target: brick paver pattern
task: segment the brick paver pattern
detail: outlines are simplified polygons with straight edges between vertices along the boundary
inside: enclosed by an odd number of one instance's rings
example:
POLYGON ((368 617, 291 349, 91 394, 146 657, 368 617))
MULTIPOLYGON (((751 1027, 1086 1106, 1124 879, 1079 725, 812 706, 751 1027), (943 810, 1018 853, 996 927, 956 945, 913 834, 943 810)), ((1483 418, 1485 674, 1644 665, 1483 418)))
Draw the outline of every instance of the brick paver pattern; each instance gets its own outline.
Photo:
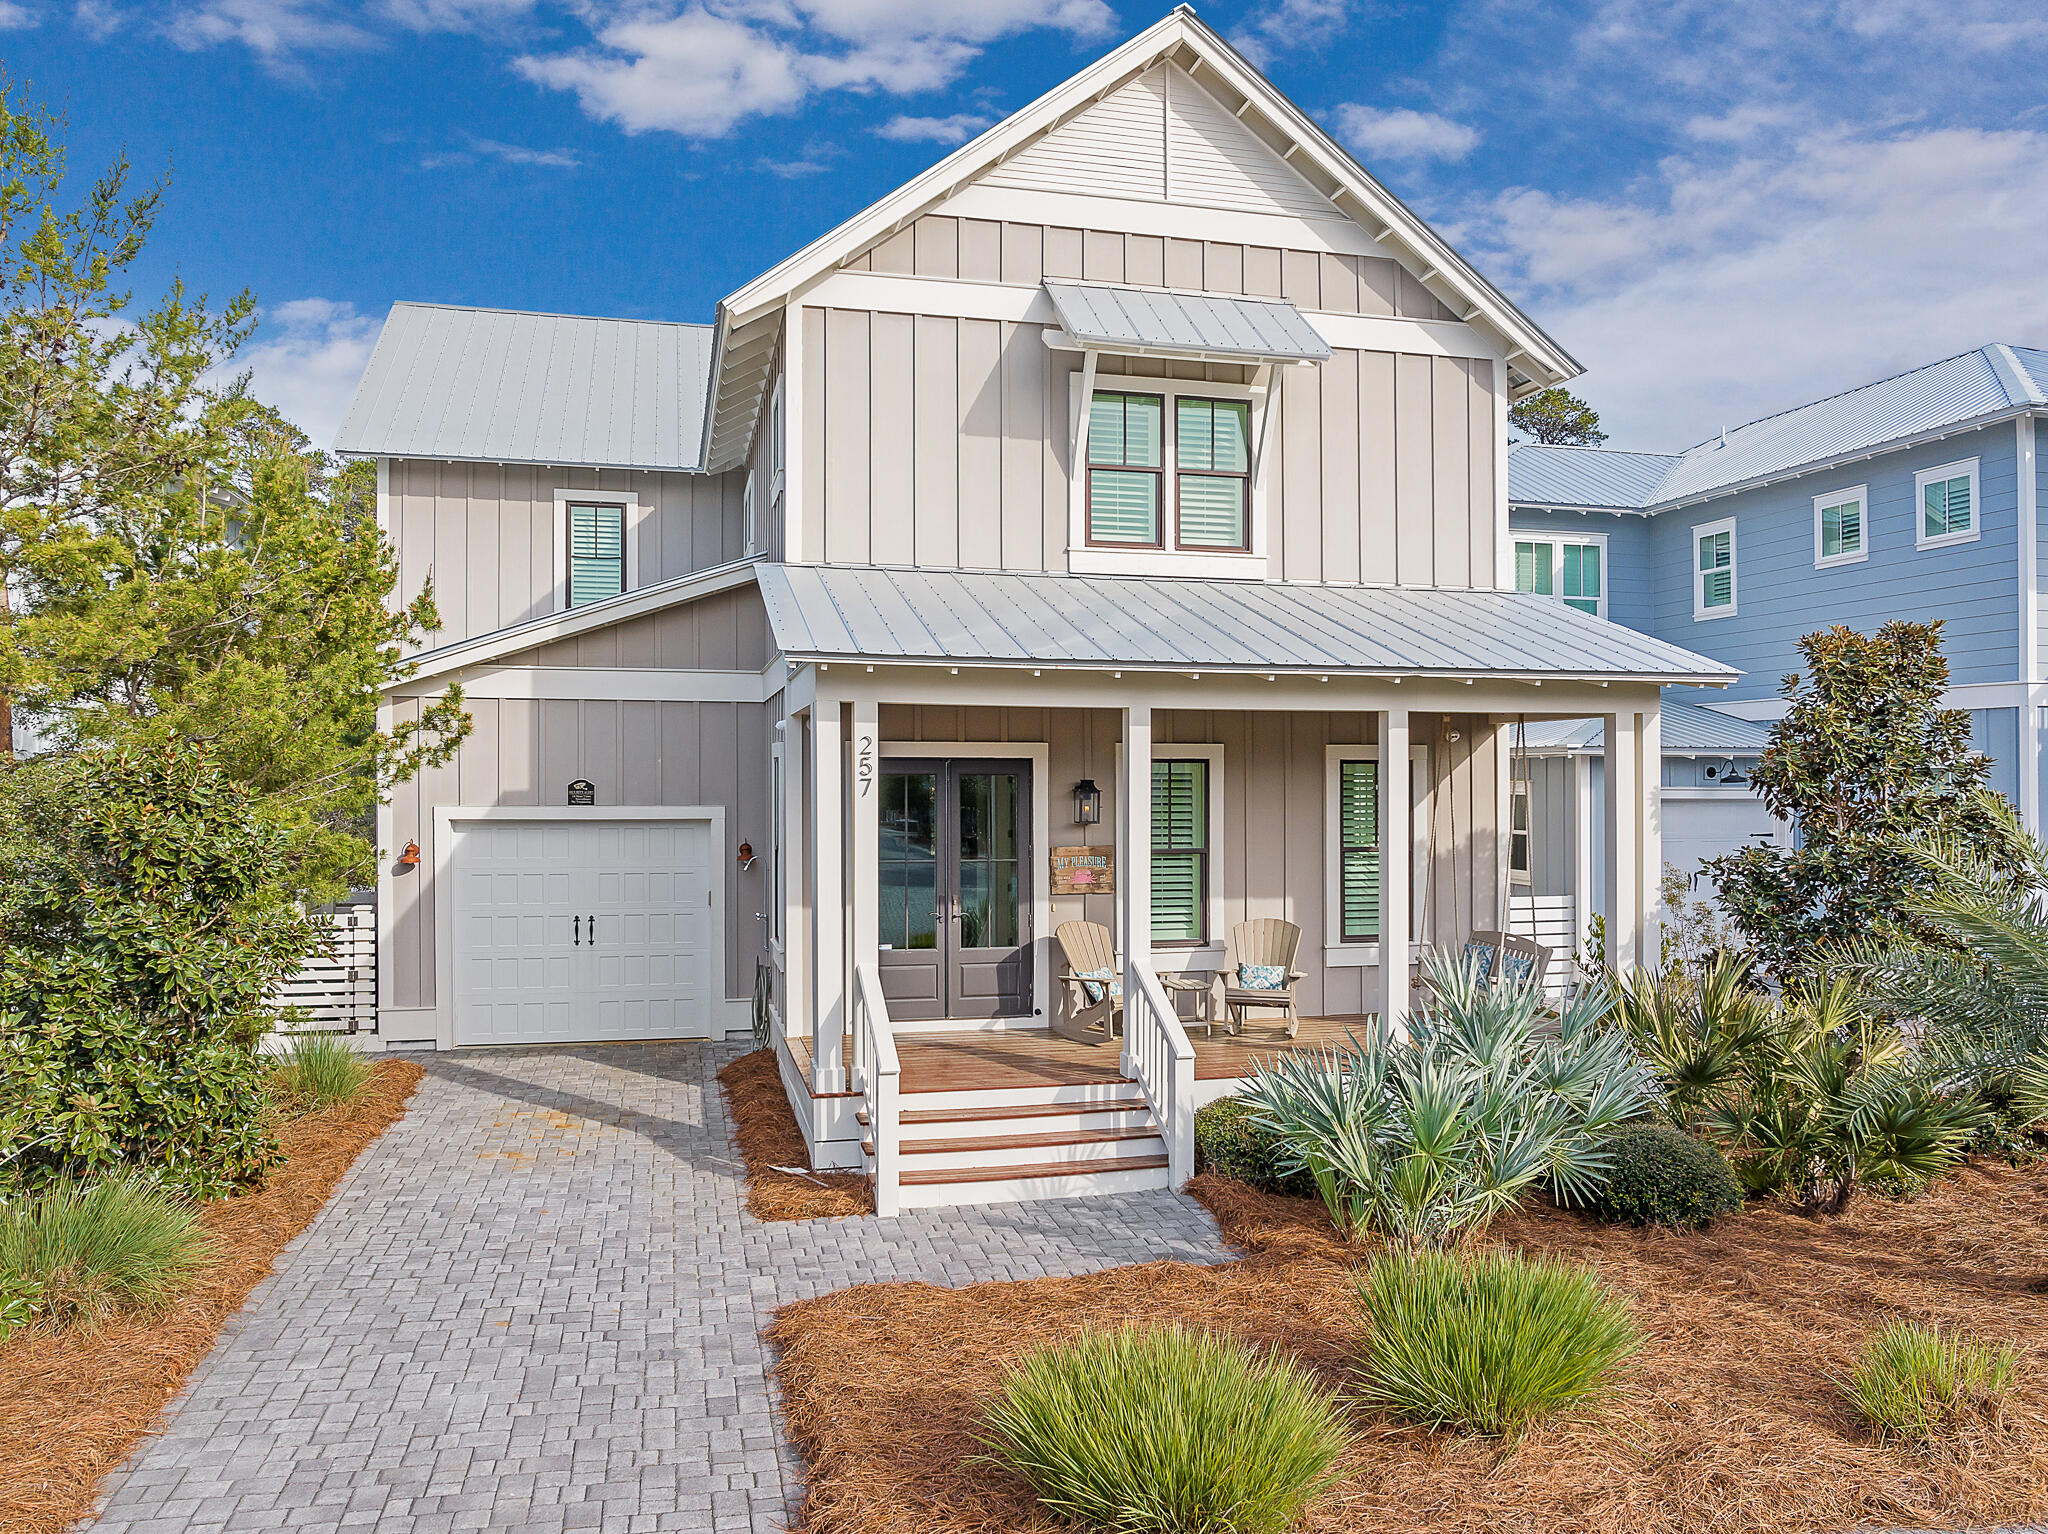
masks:
POLYGON ((764 1223, 748 1215, 715 1071, 740 1051, 731 1044, 682 1044, 494 1051, 434 1057, 406 1116, 363 1154, 320 1217, 291 1245, 172 1406, 163 1428, 111 1480, 95 1534, 189 1534, 249 1530, 559 1531, 776 1530, 790 1522, 800 1473, 774 1416, 763 1327, 778 1304, 860 1282, 912 1278, 946 1285, 1069 1274, 1158 1258, 1222 1260, 1215 1226, 1193 1200, 1168 1192, 912 1212, 899 1217, 764 1223))

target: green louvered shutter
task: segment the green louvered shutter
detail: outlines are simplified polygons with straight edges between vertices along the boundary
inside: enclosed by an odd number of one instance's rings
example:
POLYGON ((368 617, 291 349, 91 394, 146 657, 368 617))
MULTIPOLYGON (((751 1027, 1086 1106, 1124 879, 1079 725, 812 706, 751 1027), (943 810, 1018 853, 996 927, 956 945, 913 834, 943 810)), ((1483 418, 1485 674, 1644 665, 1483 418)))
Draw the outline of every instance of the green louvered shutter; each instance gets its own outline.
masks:
POLYGON ((1379 762, 1372 760, 1353 760, 1340 763, 1339 796, 1339 855, 1341 862, 1341 937, 1346 942, 1377 940, 1380 934, 1379 762))
POLYGON ((1157 943, 1199 944, 1206 940, 1208 793, 1208 762, 1199 760, 1158 760, 1153 763, 1151 884, 1152 940, 1157 943))
POLYGON ((625 588, 624 509, 620 505, 574 504, 569 505, 569 606, 574 608, 621 594, 625 588))
POLYGON ((1548 595, 1553 592, 1552 547, 1548 542, 1523 541, 1516 544, 1516 590, 1521 592, 1548 595))

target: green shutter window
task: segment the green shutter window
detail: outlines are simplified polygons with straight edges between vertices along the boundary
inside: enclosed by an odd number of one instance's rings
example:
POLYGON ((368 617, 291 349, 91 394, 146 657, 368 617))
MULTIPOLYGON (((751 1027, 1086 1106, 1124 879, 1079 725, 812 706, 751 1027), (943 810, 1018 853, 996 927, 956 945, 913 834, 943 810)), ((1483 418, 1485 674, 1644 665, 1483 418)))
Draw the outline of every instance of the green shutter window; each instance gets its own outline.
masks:
POLYGON ((1520 592, 1547 595, 1553 594, 1552 545, 1547 542, 1517 542, 1515 568, 1516 590, 1520 592))
POLYGON ((1602 590, 1601 547, 1597 544, 1566 543, 1561 549, 1561 593, 1567 605, 1595 616, 1599 615, 1602 590))
POLYGON ((1243 402, 1181 398, 1176 400, 1177 543, 1182 548, 1246 549, 1249 478, 1249 405, 1243 402))
POLYGON ((1379 763, 1375 760, 1346 760, 1339 764, 1338 851, 1340 862, 1341 939, 1347 942, 1376 941, 1380 934, 1379 763))
POLYGON ((625 586, 624 508, 620 505, 570 504, 567 509, 569 521, 569 606, 574 608, 623 593, 625 586))
POLYGON ((1973 505, 1971 477, 1966 474, 1927 483, 1923 491, 1924 537, 1929 540, 1966 534, 1972 529, 1973 505))
POLYGON ((1821 513, 1821 550, 1823 559, 1850 556, 1863 552, 1863 509, 1862 502, 1852 499, 1835 505, 1823 507, 1821 513))
POLYGON ((1090 401, 1087 465, 1088 537, 1090 542, 1155 547, 1161 543, 1161 483, 1163 475, 1163 397, 1098 391, 1090 401))
POLYGON ((1734 575, 1732 563, 1732 535, 1726 530, 1698 536, 1699 605, 1703 610, 1732 606, 1734 598, 1734 575))
POLYGON ((1187 760, 1156 760, 1153 765, 1152 802, 1151 915, 1152 940, 1156 943, 1197 945, 1207 941, 1206 920, 1209 808, 1209 762, 1201 759, 1187 760))

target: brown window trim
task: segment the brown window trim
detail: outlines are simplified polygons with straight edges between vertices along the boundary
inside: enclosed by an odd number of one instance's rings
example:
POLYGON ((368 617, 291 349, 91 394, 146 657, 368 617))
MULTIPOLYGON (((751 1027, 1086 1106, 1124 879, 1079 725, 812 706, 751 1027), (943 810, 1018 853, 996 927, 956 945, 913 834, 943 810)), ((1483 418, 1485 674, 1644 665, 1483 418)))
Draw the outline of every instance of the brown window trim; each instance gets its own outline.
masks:
POLYGON ((1189 470, 1181 468, 1178 437, 1179 405, 1189 401, 1214 405, 1243 406, 1246 414, 1248 460, 1250 435, 1250 406, 1249 401, 1178 392, 1173 396, 1174 440, 1173 549, 1177 552, 1210 553, 1247 553, 1251 551, 1253 509, 1251 495, 1251 475, 1249 465, 1245 471, 1189 470), (1242 538, 1237 545, 1189 544, 1181 541, 1181 483, 1188 476, 1239 480, 1244 484, 1242 538))
MULTIPOLYGON (((1161 464, 1156 468, 1119 462, 1098 464, 1093 461, 1084 422, 1081 469, 1084 486, 1084 539, 1086 547, 1116 550, 1165 551, 1167 507, 1164 487, 1168 394, 1113 388, 1095 391, 1128 399, 1150 399, 1159 402, 1161 422, 1161 464), (1158 485, 1155 494, 1156 538, 1147 542, 1095 539, 1093 532, 1093 495, 1092 472, 1097 467, 1116 472, 1150 474, 1158 485)), ((1083 410, 1091 416, 1094 395, 1083 403, 1083 410)))

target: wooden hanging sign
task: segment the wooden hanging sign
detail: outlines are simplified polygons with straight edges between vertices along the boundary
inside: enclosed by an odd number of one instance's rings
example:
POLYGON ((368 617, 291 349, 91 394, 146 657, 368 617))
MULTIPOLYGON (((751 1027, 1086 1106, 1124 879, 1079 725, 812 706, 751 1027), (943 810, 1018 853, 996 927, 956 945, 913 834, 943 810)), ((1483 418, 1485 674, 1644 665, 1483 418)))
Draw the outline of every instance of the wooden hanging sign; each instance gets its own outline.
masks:
POLYGON ((1052 895, 1107 894, 1115 892, 1115 855, 1113 846, 1069 846, 1050 849, 1052 895))

